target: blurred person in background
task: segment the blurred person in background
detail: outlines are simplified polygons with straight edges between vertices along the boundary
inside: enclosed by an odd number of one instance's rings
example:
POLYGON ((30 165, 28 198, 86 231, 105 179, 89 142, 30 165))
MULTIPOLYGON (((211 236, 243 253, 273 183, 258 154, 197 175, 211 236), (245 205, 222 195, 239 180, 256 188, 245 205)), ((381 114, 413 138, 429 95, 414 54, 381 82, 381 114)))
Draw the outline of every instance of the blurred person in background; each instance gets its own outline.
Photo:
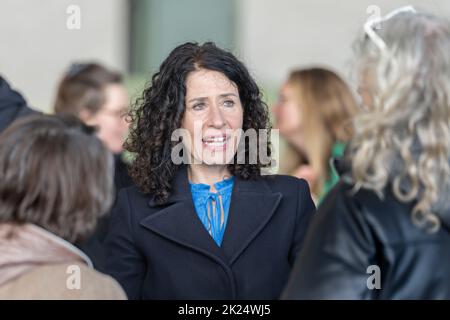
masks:
POLYGON ((354 120, 354 135, 349 147, 351 169, 325 199, 308 232, 307 238, 283 297, 287 299, 450 299, 450 168, 450 21, 446 18, 416 12, 412 7, 399 8, 382 18, 367 21, 364 37, 356 42, 357 71, 360 79, 359 90, 363 95, 364 107, 354 120), (381 23, 382 29, 373 28, 381 23))
POLYGON ((328 192, 336 183, 339 178, 332 161, 343 157, 346 144, 352 135, 351 120, 357 109, 355 100, 348 85, 334 72, 320 68, 311 68, 293 71, 281 89, 279 101, 272 109, 276 120, 276 127, 279 131, 280 135, 286 139, 288 146, 286 153, 282 158, 282 173, 290 174, 305 179, 309 182, 314 199, 319 203, 328 192))
POLYGON ((38 112, 29 107, 26 101, 22 95, 18 92, 12 89, 8 83, 4 78, 0 76, 0 133, 4 130, 15 120, 21 117, 36 114, 38 114, 38 112))
POLYGON ((75 117, 64 117, 37 115, 18 120, 0 135, 0 219, 0 299, 125 299, 124 292, 113 279, 94 270, 88 257, 71 244, 86 237, 94 230, 98 217, 106 213, 109 209, 114 197, 112 176, 113 166, 112 156, 96 136, 94 128, 86 126, 75 117), (80 278, 72 283, 78 288, 68 287, 70 272, 77 272, 80 278))
MULTIPOLYGON (((54 105, 55 114, 70 114, 77 117, 87 124, 98 128, 98 137, 114 155, 115 163, 114 181, 116 191, 131 185, 132 181, 128 174, 127 164, 123 160, 122 154, 124 141, 128 131, 128 125, 125 116, 129 108, 129 98, 122 81, 122 76, 118 73, 110 70, 96 63, 73 63, 60 83, 58 88, 54 105)), ((92 259, 97 269, 103 270, 105 261, 103 243, 109 223, 109 215, 105 215, 99 222, 96 232, 86 242, 77 244, 92 259)))

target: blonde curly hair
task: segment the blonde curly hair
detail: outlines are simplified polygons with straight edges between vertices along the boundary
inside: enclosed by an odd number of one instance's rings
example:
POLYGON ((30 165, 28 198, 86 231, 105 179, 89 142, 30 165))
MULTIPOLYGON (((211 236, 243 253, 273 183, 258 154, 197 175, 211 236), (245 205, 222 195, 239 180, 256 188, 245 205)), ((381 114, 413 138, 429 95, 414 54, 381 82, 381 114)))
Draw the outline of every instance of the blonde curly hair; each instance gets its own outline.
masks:
POLYGON ((355 184, 355 189, 366 188, 374 190, 382 197, 386 187, 390 186, 395 197, 402 202, 413 202, 412 219, 415 224, 432 232, 437 231, 441 225, 440 220, 450 207, 445 200, 449 194, 450 169, 449 165, 450 153, 450 24, 448 20, 433 15, 418 13, 401 13, 382 23, 380 30, 374 30, 386 46, 382 49, 366 36, 355 43, 360 90, 364 97, 364 112, 360 112, 354 119, 354 136, 350 145, 352 161, 352 178, 355 184))

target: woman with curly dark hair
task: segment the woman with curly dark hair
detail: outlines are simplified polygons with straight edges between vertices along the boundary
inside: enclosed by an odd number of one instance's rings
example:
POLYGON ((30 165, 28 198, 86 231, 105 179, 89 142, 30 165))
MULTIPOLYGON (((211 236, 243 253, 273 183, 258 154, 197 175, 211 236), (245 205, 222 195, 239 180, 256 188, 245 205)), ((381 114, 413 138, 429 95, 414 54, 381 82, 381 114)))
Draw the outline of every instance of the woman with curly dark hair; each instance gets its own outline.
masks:
POLYGON ((291 177, 261 175, 261 170, 269 164, 270 146, 268 141, 269 119, 267 106, 262 102, 260 91, 244 65, 231 54, 211 44, 186 43, 175 48, 163 63, 131 114, 132 123, 131 134, 125 148, 137 155, 130 172, 137 185, 120 191, 106 243, 108 252, 107 271, 122 284, 130 299, 276 299, 281 292, 299 250, 312 213, 315 210, 306 181, 291 177))

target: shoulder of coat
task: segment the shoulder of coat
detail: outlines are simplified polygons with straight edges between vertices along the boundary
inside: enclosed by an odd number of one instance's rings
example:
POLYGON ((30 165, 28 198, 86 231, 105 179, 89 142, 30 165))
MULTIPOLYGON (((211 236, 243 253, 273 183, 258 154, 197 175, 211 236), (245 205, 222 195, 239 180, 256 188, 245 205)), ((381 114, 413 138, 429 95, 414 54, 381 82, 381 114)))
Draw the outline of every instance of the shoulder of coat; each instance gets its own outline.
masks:
POLYGON ((118 283, 112 278, 95 270, 80 262, 38 266, 15 279, 11 280, 0 287, 0 297, 16 299, 72 299, 91 300, 89 299, 121 300, 126 299, 126 295, 118 283))

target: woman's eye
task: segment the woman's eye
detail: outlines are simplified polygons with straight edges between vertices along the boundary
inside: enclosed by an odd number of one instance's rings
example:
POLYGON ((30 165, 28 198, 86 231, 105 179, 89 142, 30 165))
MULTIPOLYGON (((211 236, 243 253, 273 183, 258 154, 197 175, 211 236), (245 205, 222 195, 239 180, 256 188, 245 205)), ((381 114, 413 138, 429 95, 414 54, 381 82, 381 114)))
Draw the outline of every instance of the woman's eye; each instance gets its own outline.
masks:
POLYGON ((201 103, 193 105, 192 109, 195 110, 203 110, 205 108, 205 104, 204 103, 201 103))
POLYGON ((227 107, 233 107, 234 105, 234 101, 230 100, 228 100, 224 102, 224 106, 227 107))

